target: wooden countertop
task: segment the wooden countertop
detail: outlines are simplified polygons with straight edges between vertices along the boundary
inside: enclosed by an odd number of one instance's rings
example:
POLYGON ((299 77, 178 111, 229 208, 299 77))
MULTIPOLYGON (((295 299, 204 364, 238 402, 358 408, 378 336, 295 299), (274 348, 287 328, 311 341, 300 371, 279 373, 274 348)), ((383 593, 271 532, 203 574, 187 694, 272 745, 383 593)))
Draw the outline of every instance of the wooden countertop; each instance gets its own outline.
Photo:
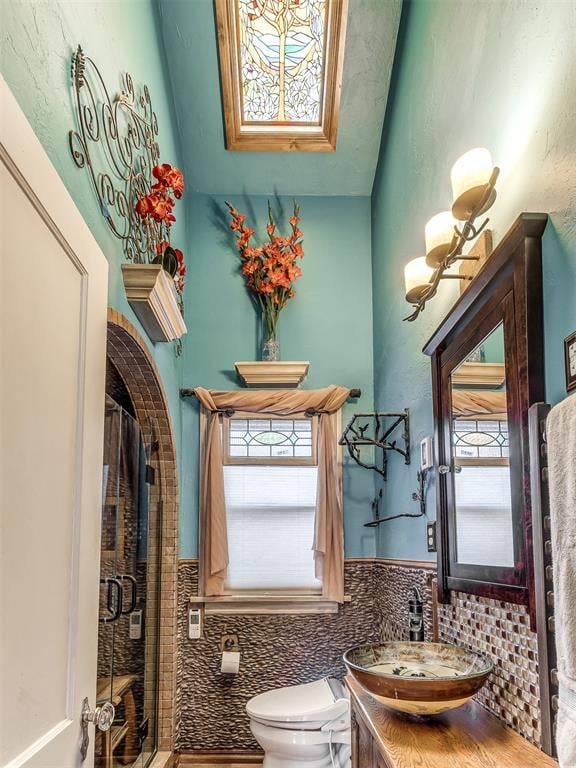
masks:
POLYGON ((435 716, 426 722, 417 722, 387 709, 379 703, 356 681, 349 675, 345 681, 351 693, 353 710, 360 716, 371 733, 377 748, 390 768, 511 768, 558 768, 558 763, 521 737, 474 701, 457 709, 435 716))

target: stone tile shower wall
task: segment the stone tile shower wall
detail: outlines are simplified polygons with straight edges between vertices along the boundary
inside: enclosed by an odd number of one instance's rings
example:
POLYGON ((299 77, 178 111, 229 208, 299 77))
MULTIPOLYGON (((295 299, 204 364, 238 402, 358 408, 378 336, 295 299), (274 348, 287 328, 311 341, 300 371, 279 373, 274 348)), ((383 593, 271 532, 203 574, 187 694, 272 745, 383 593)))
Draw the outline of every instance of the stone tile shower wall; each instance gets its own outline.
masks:
POLYGON ((373 561, 349 560, 345 568, 346 592, 352 599, 336 614, 207 616, 205 622, 203 640, 188 640, 186 629, 186 614, 189 596, 197 594, 197 561, 181 561, 179 570, 178 660, 177 681, 177 725, 176 748, 181 751, 236 750, 259 748, 251 734, 245 708, 246 703, 252 696, 270 689, 313 681, 326 676, 341 677, 346 673, 341 654, 349 647, 365 642, 376 641, 378 636, 373 605, 373 561), (240 674, 231 678, 220 675, 220 638, 227 633, 238 633, 241 651, 240 674))
MULTIPOLYGON (((476 696, 479 702, 524 737, 540 747, 540 721, 537 635, 531 631, 529 617, 525 607, 457 592, 451 594, 451 603, 438 606, 439 641, 470 648, 491 657, 495 664, 494 671, 488 683, 476 696)), ((391 565, 381 560, 374 564, 375 608, 380 624, 380 635, 383 640, 406 639, 405 607, 413 584, 419 584, 425 591, 425 618, 426 640, 432 639, 429 580, 435 573, 429 570, 391 565)))

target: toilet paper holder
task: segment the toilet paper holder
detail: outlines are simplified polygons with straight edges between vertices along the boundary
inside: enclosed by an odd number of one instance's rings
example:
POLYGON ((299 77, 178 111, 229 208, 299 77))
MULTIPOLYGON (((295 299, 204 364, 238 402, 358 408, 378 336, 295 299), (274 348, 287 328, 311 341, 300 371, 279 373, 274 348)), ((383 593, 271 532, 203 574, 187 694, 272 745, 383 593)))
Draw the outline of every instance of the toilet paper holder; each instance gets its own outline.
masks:
POLYGON ((221 652, 227 651, 228 652, 240 652, 239 636, 236 634, 226 634, 221 636, 220 643, 220 648, 221 652))
POLYGON ((234 634, 222 635, 220 646, 221 644, 222 659, 221 657, 220 671, 224 678, 233 679, 239 673, 241 656, 238 635, 234 634))

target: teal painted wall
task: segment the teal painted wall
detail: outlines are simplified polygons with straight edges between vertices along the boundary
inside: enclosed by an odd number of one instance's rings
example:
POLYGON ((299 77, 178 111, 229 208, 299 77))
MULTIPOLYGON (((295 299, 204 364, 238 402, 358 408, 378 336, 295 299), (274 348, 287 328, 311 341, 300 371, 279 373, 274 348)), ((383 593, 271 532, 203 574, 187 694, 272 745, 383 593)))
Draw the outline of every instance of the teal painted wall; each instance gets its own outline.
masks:
MULTIPOLYGON (((432 427, 428 360, 420 348, 451 304, 456 286, 445 285, 417 324, 401 323, 408 307, 403 298, 403 264, 422 252, 424 222, 450 202, 449 170, 454 160, 470 146, 487 145, 502 169, 498 201, 490 214, 496 242, 521 210, 543 210, 552 216, 545 235, 545 287, 546 379, 549 402, 564 397, 562 338, 576 327, 576 173, 575 67, 576 9, 573 2, 477 2, 474 7, 454 0, 405 2, 396 67, 372 198, 308 197, 302 199, 306 257, 297 297, 281 318, 282 356, 310 359, 309 388, 335 382, 363 388, 362 401, 345 409, 344 419, 357 409, 372 409, 373 382, 376 406, 384 411, 411 407, 413 448, 432 427)), ((102 219, 86 174, 75 167, 68 152, 67 134, 73 123, 69 70, 71 54, 79 42, 97 62, 112 90, 119 85, 119 74, 128 70, 138 83, 148 83, 159 120, 161 159, 181 165, 186 159, 180 153, 167 70, 157 29, 156 4, 150 0, 20 2, 4 0, 0 10, 1 70, 110 263, 110 303, 140 327, 126 301, 120 275, 122 251, 102 219)), ((151 344, 168 397, 183 469, 181 555, 188 557, 197 553, 197 410, 190 402, 181 407, 177 394, 180 385, 236 386, 230 372, 235 359, 253 359, 258 352, 256 314, 244 292, 222 217, 223 199, 193 193, 178 205, 174 241, 184 244, 190 271, 186 299, 186 317, 189 329, 183 358, 176 360, 171 345, 151 344)), ((369 517, 374 485, 370 472, 345 465, 345 518, 347 555, 369 556, 375 553, 374 531, 361 526, 369 517)), ((377 550, 382 556, 425 557, 424 520, 392 522, 380 528, 377 550)), ((414 510, 415 466, 407 467, 395 455, 391 460, 383 513, 414 510)), ((192 45, 184 17, 170 29, 170 8, 183 14, 185 3, 162 3, 162 30, 170 55, 172 78, 182 63, 175 46, 180 38, 187 52, 192 45)), ((210 51, 194 50, 197 61, 216 65, 214 29, 207 14, 197 31, 205 30, 210 51)), ((240 207, 254 208, 263 222, 266 198, 233 198, 240 207)), ((268 157, 252 155, 246 173, 255 165, 261 178, 270 177, 268 157)), ((202 123, 195 135, 200 148, 212 129, 202 123)), ((178 87, 179 100, 193 102, 189 89, 178 87)), ((194 187, 193 164, 187 163, 189 187, 194 187)), ((374 15, 377 8, 366 1, 361 7, 374 15)), ((216 88, 216 70, 205 74, 216 88)), ((296 189, 299 181, 296 173, 289 182, 296 189)), ((433 487, 428 498, 431 511, 434 506, 433 487)), ((210 112, 219 121, 219 108, 210 112)))
MULTIPOLYGON (((73 127, 72 96, 69 77, 70 58, 78 43, 96 61, 111 92, 120 85, 120 74, 129 71, 137 84, 148 83, 159 123, 161 158, 179 165, 190 159, 181 157, 160 39, 157 33, 155 4, 144 0, 36 3, 7 1, 1 7, 2 46, 1 71, 110 263, 109 303, 128 317, 145 335, 126 301, 120 271, 123 256, 120 243, 111 235, 100 214, 86 173, 76 168, 69 154, 67 133, 73 127)), ((189 269, 186 297, 186 319, 189 329, 182 358, 176 359, 171 345, 149 344, 160 370, 169 401, 181 467, 181 555, 187 557, 197 555, 197 407, 192 403, 180 404, 178 390, 181 385, 236 387, 230 371, 236 359, 258 359, 256 315, 237 273, 237 261, 222 214, 223 200, 190 193, 176 207, 178 221, 174 228, 174 242, 183 245, 189 269), (183 451, 179 447, 183 431, 183 451)), ((284 311, 280 332, 283 358, 310 359, 311 371, 306 387, 338 383, 363 388, 363 397, 356 405, 345 406, 344 420, 358 407, 371 410, 373 395, 370 236, 370 198, 315 198, 302 199, 306 256, 297 299, 284 311)), ((347 554, 371 556, 375 554, 374 531, 361 526, 369 516, 374 483, 369 472, 346 464, 344 473, 347 554)), ((244 199, 240 196, 233 199, 248 210, 256 208, 261 226, 266 213, 266 198, 244 199)), ((267 156, 257 156, 260 169, 267 166, 267 156)), ((289 210, 292 200, 281 200, 284 210, 289 210)))
MULTIPOLYGON (((416 323, 402 323, 409 307, 404 299, 403 264, 423 253, 423 233, 426 220, 451 204, 450 171, 453 162, 470 147, 487 146, 502 171, 498 186, 498 201, 489 214, 497 243, 521 211, 542 211, 551 214, 544 240, 546 371, 547 399, 553 404, 564 397, 563 338, 576 327, 576 78, 576 5, 572 2, 464 2, 415 0, 404 4, 392 90, 383 132, 381 152, 372 198, 375 402, 378 408, 392 410, 407 406, 411 409, 413 447, 424 435, 433 433, 429 359, 420 353, 423 345, 450 306, 455 296, 455 285, 446 284, 416 323)), ((382 557, 431 558, 425 548, 425 521, 404 519, 381 526, 377 550, 382 557)), ((415 467, 406 467, 396 461, 385 489, 385 513, 405 511, 415 484, 415 467)), ((434 516, 434 488, 428 494, 430 517, 434 516)))
MULTIPOLYGON (((86 171, 77 168, 71 157, 68 145, 68 131, 75 127, 70 76, 71 55, 79 43, 99 67, 112 94, 119 90, 121 73, 130 72, 136 85, 148 84, 159 125, 159 143, 162 161, 180 165, 181 161, 172 113, 170 90, 166 77, 162 50, 158 43, 155 6, 152 0, 120 0, 69 2, 62 1, 38 2, 2 0, 0 11, 1 71, 110 264, 109 279, 109 304, 121 312, 147 337, 126 301, 120 269, 123 258, 121 242, 113 237, 101 214, 86 171)), ((158 366, 168 398, 178 449, 180 437, 180 406, 178 394, 182 362, 176 359, 172 344, 148 343, 158 366)), ((182 201, 175 209, 179 219, 173 229, 173 243, 185 243, 185 209, 182 201)))
MULTIPOLYGON (((373 398, 371 277, 370 248, 370 199, 365 197, 343 198, 300 197, 305 256, 302 263, 303 275, 296 283, 296 295, 283 312, 278 323, 282 360, 310 360, 310 372, 304 386, 310 388, 338 384, 362 388, 362 397, 357 403, 345 405, 343 423, 358 409, 371 410, 373 398)), ((188 225, 191 258, 186 300, 186 314, 189 331, 184 343, 185 385, 229 389, 236 388, 234 361, 259 359, 259 330, 256 313, 238 271, 239 262, 225 213, 224 198, 195 194, 190 200, 188 225)), ((370 503, 374 494, 372 473, 346 461, 344 469, 345 543, 347 556, 373 556, 375 552, 374 531, 363 527, 370 515, 370 503)), ((180 553, 182 557, 196 557, 198 528, 198 406, 194 400, 183 405, 183 486, 180 553)), ((267 201, 265 197, 245 197, 238 195, 230 198, 236 207, 247 214, 251 222, 257 221, 257 232, 263 232, 266 221, 267 201)), ((292 198, 282 198, 274 200, 274 208, 284 211, 284 223, 291 214, 292 198)))

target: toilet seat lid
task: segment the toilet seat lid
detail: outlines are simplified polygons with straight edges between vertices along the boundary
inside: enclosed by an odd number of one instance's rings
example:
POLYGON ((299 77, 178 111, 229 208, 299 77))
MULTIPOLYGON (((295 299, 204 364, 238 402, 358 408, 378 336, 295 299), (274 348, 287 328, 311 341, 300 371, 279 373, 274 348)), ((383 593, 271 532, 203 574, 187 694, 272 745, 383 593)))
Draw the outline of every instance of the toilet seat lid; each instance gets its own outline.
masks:
POLYGON ((327 680, 323 679, 315 682, 282 688, 269 691, 254 697, 248 702, 246 707, 248 715, 259 720, 282 722, 328 721, 341 715, 348 707, 347 701, 336 698, 327 680))

